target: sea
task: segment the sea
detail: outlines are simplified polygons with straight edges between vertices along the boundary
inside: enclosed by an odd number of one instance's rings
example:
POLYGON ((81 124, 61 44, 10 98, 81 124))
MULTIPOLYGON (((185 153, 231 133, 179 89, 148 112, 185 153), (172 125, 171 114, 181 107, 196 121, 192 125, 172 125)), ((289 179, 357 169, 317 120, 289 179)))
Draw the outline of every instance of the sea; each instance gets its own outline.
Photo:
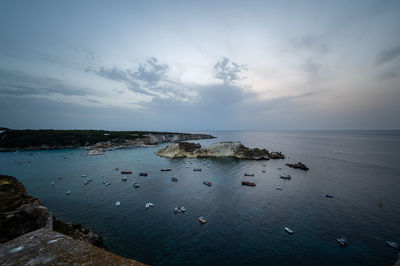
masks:
POLYGON ((400 242, 400 131, 211 131, 202 133, 211 134, 218 138, 196 141, 205 146, 218 141, 239 141, 249 147, 265 148, 271 151, 280 151, 287 156, 284 160, 255 161, 226 158, 212 159, 170 159, 158 157, 155 152, 167 145, 108 151, 103 155, 88 157, 86 149, 4 152, 0 154, 0 174, 15 176, 24 184, 30 194, 39 198, 59 220, 81 224, 102 236, 107 250, 144 263, 154 265, 393 265, 397 259, 399 251, 386 245, 386 241, 400 242), (311 170, 304 171, 287 167, 285 163, 305 163, 311 170), (346 237, 349 245, 341 247, 335 239, 346 237), (255 187, 241 186, 242 180, 256 183, 255 187), (186 212, 174 214, 174 208, 185 206, 186 212), (282 173, 292 175, 290 180, 280 179, 282 173), (295 232, 291 235, 283 230, 286 226, 295 232), (156 207, 144 208, 147 202, 153 203, 156 207), (207 223, 201 224, 198 219, 202 215, 207 223), (121 175, 120 171, 132 171, 132 174, 121 175), (161 172, 161 168, 171 168, 171 172, 161 172), (140 172, 148 172, 148 177, 139 176, 140 172), (202 181, 210 181, 212 186, 205 186, 202 181), (133 188, 133 182, 139 183, 140 188, 133 188), (179 182, 172 182, 171 177, 177 178, 179 182), (94 180, 85 186, 86 179, 94 180), (105 181, 111 182, 109 186, 103 185, 105 181), (246 172, 255 176, 243 176, 246 172), (121 180, 126 175, 127 183, 121 180), (192 171, 199 167, 203 171, 192 171), (122 204, 117 207, 117 200, 122 204))

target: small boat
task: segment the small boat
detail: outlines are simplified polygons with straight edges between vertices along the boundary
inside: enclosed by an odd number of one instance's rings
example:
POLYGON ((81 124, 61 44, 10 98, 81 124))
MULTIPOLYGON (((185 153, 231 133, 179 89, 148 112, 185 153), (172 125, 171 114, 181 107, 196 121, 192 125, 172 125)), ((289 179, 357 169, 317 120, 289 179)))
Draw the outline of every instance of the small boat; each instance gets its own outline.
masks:
POLYGON ((164 168, 160 170, 162 171, 161 172, 167 171, 171 171, 173 169, 169 168, 164 168))
POLYGON ((58 176, 57 179, 60 180, 63 178, 60 176, 58 176))
POLYGON ((142 176, 147 177, 148 175, 148 173, 143 172, 138 174, 140 175, 138 176, 142 176))
POLYGON ((130 171, 121 171, 121 174, 132 174, 132 172, 130 171))
POLYGON ((291 180, 291 176, 288 174, 280 174, 280 178, 289 180, 290 178, 291 180))
POLYGON ((115 168, 115 171, 118 171, 119 169, 120 168, 115 168))
POLYGON ((93 180, 92 179, 88 179, 87 182, 92 182, 93 180))
POLYGON ((138 188, 139 188, 139 184, 136 182, 134 182, 133 185, 133 187, 138 188))
POLYGON ((266 173, 266 171, 264 170, 261 171, 264 173, 266 173))
POLYGON ((127 181, 127 177, 123 177, 122 180, 122 181, 126 182, 127 181))
POLYGON ((399 250, 399 244, 395 242, 390 241, 386 241, 387 245, 395 249, 399 250))
POLYGON ((333 198, 333 195, 328 194, 327 193, 326 198, 333 198))
POLYGON ((212 182, 207 181, 203 181, 203 184, 209 186, 213 185, 210 183, 212 182))
POLYGON ((148 209, 150 207, 149 203, 146 203, 145 208, 148 209))
POLYGON ((171 177, 171 181, 176 182, 178 181, 178 179, 174 177, 171 177))
POLYGON ((52 180, 51 185, 54 186, 54 181, 53 182, 52 180))
POLYGON ((189 168, 189 166, 187 165, 185 166, 183 167, 185 168, 189 168))
POLYGON ((85 180, 84 185, 87 185, 88 183, 88 181, 86 181, 85 180))
POLYGON ((290 228, 286 227, 284 227, 284 229, 288 234, 292 235, 294 233, 290 228))
POLYGON ((283 190, 283 188, 278 186, 278 187, 275 188, 278 190, 283 190))
POLYGON ((202 171, 202 169, 200 168, 194 168, 193 171, 202 171))
POLYGON ((202 216, 198 218, 200 223, 203 224, 207 223, 206 222, 206 219, 202 216))
POLYGON ((117 201, 115 205, 118 207, 119 207, 121 203, 119 202, 121 201, 117 201))
POLYGON ((182 212, 185 212, 186 210, 184 206, 182 206, 178 209, 182 212))
POLYGON ((174 212, 176 214, 181 212, 181 210, 179 208, 175 207, 174 212))
POLYGON ((336 241, 343 247, 347 245, 348 243, 348 242, 346 238, 337 238, 336 241))
POLYGON ((66 194, 66 195, 70 195, 71 193, 71 191, 67 191, 66 194))
POLYGON ((245 186, 249 186, 254 187, 257 185, 255 183, 247 181, 243 181, 241 184, 245 186))
POLYGON ((254 177, 254 174, 246 173, 245 172, 244 176, 249 176, 254 177))
POLYGON ((88 175, 85 174, 81 175, 81 177, 88 177, 86 176, 88 175))
POLYGON ((154 204, 149 202, 150 203, 148 203, 150 207, 155 207, 155 205, 154 204))

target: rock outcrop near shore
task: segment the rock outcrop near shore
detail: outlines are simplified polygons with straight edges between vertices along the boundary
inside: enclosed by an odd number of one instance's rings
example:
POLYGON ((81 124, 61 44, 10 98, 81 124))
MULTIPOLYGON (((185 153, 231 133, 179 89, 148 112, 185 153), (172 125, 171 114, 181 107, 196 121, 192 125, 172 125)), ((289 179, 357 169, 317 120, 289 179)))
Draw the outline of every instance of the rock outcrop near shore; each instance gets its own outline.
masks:
POLYGON ((158 156, 169 158, 182 158, 187 157, 191 158, 202 157, 230 157, 239 159, 258 160, 265 160, 283 158, 285 157, 280 153, 271 153, 265 149, 253 148, 249 148, 245 146, 239 142, 223 142, 215 143, 209 146, 210 147, 202 148, 200 144, 184 142, 177 143, 172 143, 157 152, 158 156), (280 154, 280 156, 269 156, 272 154, 280 154))

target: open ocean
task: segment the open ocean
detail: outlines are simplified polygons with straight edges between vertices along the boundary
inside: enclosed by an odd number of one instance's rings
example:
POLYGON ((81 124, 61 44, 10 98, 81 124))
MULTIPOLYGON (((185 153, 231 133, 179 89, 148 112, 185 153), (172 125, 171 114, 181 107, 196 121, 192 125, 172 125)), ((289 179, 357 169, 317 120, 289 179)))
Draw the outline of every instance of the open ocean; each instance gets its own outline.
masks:
POLYGON ((196 141, 203 145, 226 140, 241 141, 245 146, 265 148, 271 151, 281 151, 288 157, 284 160, 252 161, 229 159, 167 159, 156 156, 154 152, 165 146, 109 151, 103 156, 87 156, 85 149, 42 151, 27 151, 0 153, 0 173, 17 177, 25 186, 30 194, 39 198, 57 218, 65 222, 80 223, 102 236, 109 251, 152 265, 167 264, 215 265, 219 264, 240 265, 289 265, 393 265, 398 257, 398 251, 386 245, 387 240, 400 243, 400 131, 263 131, 253 132, 231 131, 206 132, 213 135, 218 139, 196 141), (311 169, 307 172, 286 167, 284 163, 294 163, 302 161, 311 169), (335 240, 340 237, 346 237, 350 243, 343 249, 335 240), (293 177, 286 181, 278 177, 282 172, 280 168, 293 177), (174 214, 174 207, 186 206, 186 213, 174 214), (255 182, 257 187, 247 187, 240 185, 245 180, 255 182), (198 216, 204 216, 208 223, 200 225, 198 216), (153 202, 157 207, 145 209, 146 202, 153 202), (283 229, 287 225, 295 234, 289 235, 283 229), (201 184, 205 180, 213 182, 211 188, 201 184), (133 171, 132 175, 120 175, 123 170, 133 171), (172 172, 160 172, 160 168, 172 168, 172 172), (148 177, 139 177, 139 172, 149 172, 148 177), (94 179, 87 186, 83 184, 85 179, 94 179), (254 173, 255 177, 244 177, 244 173, 254 173), (139 182, 140 188, 131 187, 133 182, 139 182), (103 186, 104 179, 111 182, 110 186, 103 186), (128 182, 121 182, 122 176, 128 176, 128 182), (202 168, 202 172, 194 172, 192 168, 202 168), (176 177, 178 182, 171 182, 170 177, 176 177), (116 201, 122 202, 120 207, 115 206, 116 201), (331 194, 334 198, 326 198, 325 194, 331 194), (284 190, 277 190, 276 186, 281 186, 284 190), (65 195, 69 189, 72 195, 65 195))

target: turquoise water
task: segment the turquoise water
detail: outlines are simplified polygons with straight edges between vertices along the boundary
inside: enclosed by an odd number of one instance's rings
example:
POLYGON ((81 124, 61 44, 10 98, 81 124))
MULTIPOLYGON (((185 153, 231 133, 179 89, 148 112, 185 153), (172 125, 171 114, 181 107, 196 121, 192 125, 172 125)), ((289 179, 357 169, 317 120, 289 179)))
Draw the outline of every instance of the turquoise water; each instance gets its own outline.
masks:
POLYGON ((78 149, 71 150, 0 153, 0 173, 15 176, 23 182, 29 193, 39 198, 60 220, 80 223, 100 234, 104 239, 108 250, 150 264, 196 264, 200 265, 221 264, 268 264, 357 265, 361 264, 392 265, 396 259, 398 252, 385 244, 386 240, 400 242, 400 131, 311 131, 223 132, 204 132, 214 134, 218 139, 198 141, 205 145, 218 141, 237 140, 250 147, 260 147, 275 151, 281 151, 289 157, 284 160, 256 161, 243 161, 232 159, 169 159, 157 157, 155 153, 160 147, 110 151, 102 156, 86 156, 86 150, 78 149), (285 167, 284 162, 304 162, 312 170, 305 172, 285 167), (339 237, 347 237, 350 244, 342 249, 334 240, 339 237), (281 167, 292 176, 291 180, 285 181, 279 178, 281 167), (241 186, 243 179, 257 183, 255 188, 241 186), (187 211, 182 214, 173 214, 174 207, 185 206, 187 211), (282 230, 285 225, 296 232, 290 236, 282 230), (208 222, 202 226, 198 221, 198 216, 204 216, 208 222), (153 202, 157 207, 145 209, 146 202, 153 202), (133 175, 120 175, 121 170, 131 170, 133 175), (211 188, 201 184, 205 179, 212 182, 211 188), (138 177, 139 172, 149 172, 148 177, 138 177), (172 172, 160 172, 160 168, 172 168, 172 172), (246 172, 255 173, 255 177, 243 177, 246 172), (132 182, 139 182, 140 188, 132 188, 132 182), (85 186, 83 181, 90 178, 94 181, 85 186), (121 182, 121 176, 128 176, 128 182, 121 182), (103 186, 104 179, 111 182, 110 186, 103 186), (172 176, 179 179, 176 183, 169 181, 172 176), (192 168, 202 168, 202 172, 194 172, 192 168), (335 198, 327 199, 325 194, 332 194, 335 198), (119 208, 114 205, 116 201, 122 202, 119 208), (276 190, 276 186, 281 186, 284 190, 276 190), (66 195, 67 190, 71 190, 71 195, 66 195), (82 174, 89 175, 83 179, 82 174))

